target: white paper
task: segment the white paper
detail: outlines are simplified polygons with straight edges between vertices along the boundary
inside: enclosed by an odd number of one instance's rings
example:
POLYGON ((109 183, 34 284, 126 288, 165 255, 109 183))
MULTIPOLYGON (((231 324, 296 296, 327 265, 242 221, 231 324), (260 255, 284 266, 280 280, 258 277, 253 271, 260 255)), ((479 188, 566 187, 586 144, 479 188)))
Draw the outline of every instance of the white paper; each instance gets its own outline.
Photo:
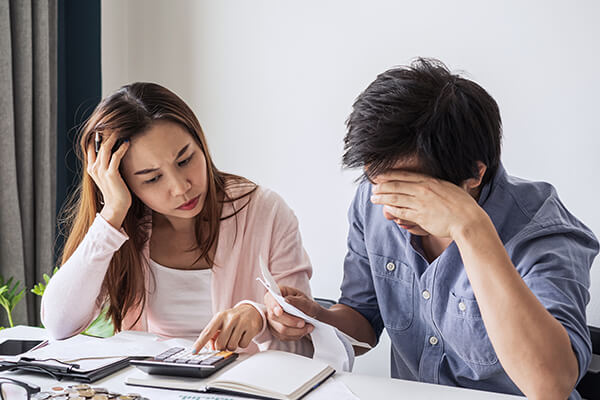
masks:
POLYGON ((308 394, 305 398, 307 400, 329 400, 333 399, 338 400, 360 400, 342 381, 335 379, 335 376, 330 378, 308 394))
MULTIPOLYGON (((78 364, 81 370, 90 370, 110 364, 120 358, 135 356, 154 356, 172 347, 179 347, 190 348, 194 341, 182 339, 171 339, 165 340, 156 335, 144 332, 130 331, 123 331, 114 336, 105 339, 78 335, 68 339, 56 341, 52 341, 44 347, 21 354, 17 358, 26 357, 33 358, 37 360, 50 359, 55 359, 64 363, 71 363, 78 364)), ((49 365, 66 366, 56 361, 46 361, 49 365)))
POLYGON ((352 370, 354 359, 354 351, 352 346, 371 348, 370 345, 358 341, 345 334, 334 327, 309 316, 297 308, 285 301, 280 292, 278 286, 261 258, 259 259, 263 280, 257 278, 268 290, 285 312, 302 319, 306 322, 313 325, 314 329, 310 335, 314 346, 314 353, 313 358, 321 360, 327 363, 337 370, 348 371, 352 370))
POLYGON ((281 292, 279 287, 270 272, 267 266, 264 262, 261 255, 259 257, 259 265, 261 270, 262 276, 264 280, 263 285, 272 291, 281 296, 281 292))

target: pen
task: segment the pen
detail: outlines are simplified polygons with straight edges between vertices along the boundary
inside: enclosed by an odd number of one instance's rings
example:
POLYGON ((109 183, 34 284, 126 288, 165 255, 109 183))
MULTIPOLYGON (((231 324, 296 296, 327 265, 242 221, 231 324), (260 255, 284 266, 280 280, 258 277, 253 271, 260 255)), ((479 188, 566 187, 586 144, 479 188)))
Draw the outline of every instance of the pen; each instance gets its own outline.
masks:
POLYGON ((94 138, 95 146, 95 152, 98 153, 100 149, 101 137, 98 131, 96 131, 95 134, 95 140, 94 138))

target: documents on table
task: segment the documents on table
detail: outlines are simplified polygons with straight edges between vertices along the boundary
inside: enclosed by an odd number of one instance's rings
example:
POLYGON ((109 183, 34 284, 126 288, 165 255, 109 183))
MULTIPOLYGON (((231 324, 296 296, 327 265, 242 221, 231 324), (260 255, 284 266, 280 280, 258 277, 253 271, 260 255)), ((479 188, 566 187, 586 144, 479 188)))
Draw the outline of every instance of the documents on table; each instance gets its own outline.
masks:
POLYGON ((311 317, 292 305, 286 302, 282 296, 278 286, 263 260, 259 256, 259 262, 263 279, 257 278, 271 294, 282 308, 287 313, 302 319, 314 326, 314 331, 310 334, 314 348, 314 354, 313 358, 321 360, 328 363, 337 370, 350 371, 352 370, 354 359, 354 353, 353 346, 361 347, 369 349, 372 347, 369 344, 358 341, 342 332, 336 328, 311 317))
POLYGON ((45 363, 58 366, 66 364, 77 364, 81 370, 89 370, 99 368, 123 358, 132 357, 153 356, 169 348, 176 346, 191 347, 194 341, 183 339, 174 339, 164 340, 153 334, 137 331, 124 331, 108 338, 98 338, 79 335, 61 341, 51 341, 48 345, 13 357, 16 361, 23 357, 39 360, 49 360, 45 363))
POLYGON ((333 375, 335 371, 328 363, 292 353, 275 350, 268 350, 251 355, 226 367, 207 378, 199 379, 193 379, 160 375, 148 375, 136 370, 126 378, 126 384, 130 385, 204 392, 225 391, 230 393, 255 396, 262 398, 285 400, 295 400, 299 399, 333 375))

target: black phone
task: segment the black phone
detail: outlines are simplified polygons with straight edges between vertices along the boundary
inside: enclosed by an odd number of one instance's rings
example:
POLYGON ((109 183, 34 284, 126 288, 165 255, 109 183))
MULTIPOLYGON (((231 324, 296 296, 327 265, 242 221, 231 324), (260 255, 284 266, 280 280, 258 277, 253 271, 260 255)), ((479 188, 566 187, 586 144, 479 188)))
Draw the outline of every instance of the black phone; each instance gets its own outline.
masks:
POLYGON ((0 356, 13 356, 21 354, 26 352, 30 350, 44 342, 43 340, 16 340, 10 339, 0 343, 0 356))

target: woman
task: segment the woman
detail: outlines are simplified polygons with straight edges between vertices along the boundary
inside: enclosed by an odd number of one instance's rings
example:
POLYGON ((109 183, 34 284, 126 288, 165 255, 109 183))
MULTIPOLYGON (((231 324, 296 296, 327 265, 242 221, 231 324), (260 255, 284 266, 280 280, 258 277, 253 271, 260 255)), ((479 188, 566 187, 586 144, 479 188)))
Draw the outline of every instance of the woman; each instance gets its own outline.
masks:
POLYGON ((83 169, 80 186, 67 218, 68 238, 63 250, 62 266, 50 282, 43 296, 41 319, 54 338, 66 338, 83 331, 106 304, 116 330, 143 330, 169 337, 198 337, 194 348, 199 349, 209 342, 217 349, 256 351, 260 348, 285 348, 302 353, 310 352, 308 342, 291 349, 272 337, 266 325, 262 301, 265 291, 254 279, 260 275, 258 256, 265 260, 278 283, 301 288, 310 295, 309 280, 312 272, 309 259, 302 245, 296 217, 280 197, 242 177, 219 171, 212 162, 200 124, 184 101, 164 87, 150 83, 135 83, 123 87, 100 103, 82 129, 79 148, 83 169))

